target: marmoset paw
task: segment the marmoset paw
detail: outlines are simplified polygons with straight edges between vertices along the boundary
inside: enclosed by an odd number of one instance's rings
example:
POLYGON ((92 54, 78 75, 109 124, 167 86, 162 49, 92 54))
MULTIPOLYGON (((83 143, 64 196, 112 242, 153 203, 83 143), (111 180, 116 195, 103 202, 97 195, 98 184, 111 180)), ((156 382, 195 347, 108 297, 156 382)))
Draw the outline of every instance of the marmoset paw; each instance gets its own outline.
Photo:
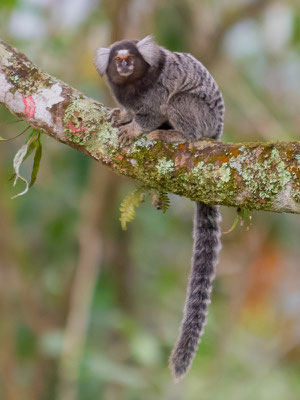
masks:
POLYGON ((131 122, 131 123, 119 127, 120 134, 119 135, 119 139, 120 143, 122 146, 128 144, 129 144, 135 140, 136 138, 142 134, 142 130, 135 122, 131 122))
POLYGON ((118 119, 121 112, 121 109, 117 108, 115 108, 111 110, 108 114, 108 116, 107 121, 112 123, 112 125, 114 125, 118 119))
POLYGON ((125 111, 118 108, 115 108, 111 110, 108 117, 108 121, 111 122, 114 127, 117 127, 126 124, 130 123, 132 120, 132 116, 125 111))

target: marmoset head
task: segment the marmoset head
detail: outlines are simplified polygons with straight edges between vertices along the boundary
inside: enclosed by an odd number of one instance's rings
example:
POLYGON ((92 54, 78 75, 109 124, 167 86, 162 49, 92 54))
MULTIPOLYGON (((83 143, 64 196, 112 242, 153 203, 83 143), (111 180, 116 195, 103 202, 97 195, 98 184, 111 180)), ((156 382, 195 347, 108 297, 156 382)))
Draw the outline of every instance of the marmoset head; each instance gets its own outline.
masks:
POLYGON ((159 47, 154 41, 150 35, 139 41, 135 40, 125 40, 115 43, 109 48, 98 48, 95 59, 95 65, 100 75, 102 76, 106 73, 110 81, 117 85, 132 82, 144 76, 151 67, 155 66, 158 61, 160 52, 159 47))

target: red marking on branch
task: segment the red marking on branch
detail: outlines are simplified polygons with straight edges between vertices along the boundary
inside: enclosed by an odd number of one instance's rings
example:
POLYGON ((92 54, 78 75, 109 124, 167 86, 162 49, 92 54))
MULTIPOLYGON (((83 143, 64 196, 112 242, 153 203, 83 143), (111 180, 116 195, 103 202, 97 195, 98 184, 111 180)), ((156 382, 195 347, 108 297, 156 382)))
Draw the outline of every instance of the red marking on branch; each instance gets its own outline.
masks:
POLYGON ((80 127, 77 128, 73 123, 70 119, 67 126, 73 133, 84 132, 88 132, 88 129, 80 127))
POLYGON ((22 99, 25 106, 25 115, 29 118, 33 118, 35 114, 36 108, 35 102, 32 96, 26 95, 22 95, 22 99))

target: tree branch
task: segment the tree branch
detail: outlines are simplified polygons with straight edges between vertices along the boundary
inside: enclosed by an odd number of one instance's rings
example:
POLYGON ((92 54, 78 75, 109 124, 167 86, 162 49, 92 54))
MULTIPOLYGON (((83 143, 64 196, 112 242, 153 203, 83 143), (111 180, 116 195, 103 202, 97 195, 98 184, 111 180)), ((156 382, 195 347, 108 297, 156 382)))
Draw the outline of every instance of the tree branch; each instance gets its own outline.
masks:
POLYGON ((206 140, 194 143, 176 144, 168 144, 157 141, 151 142, 143 137, 138 139, 130 146, 120 147, 118 140, 118 130, 108 122, 108 108, 39 69, 20 52, 0 41, 0 102, 13 113, 57 140, 74 148, 105 164, 117 173, 137 179, 147 186, 163 191, 167 191, 199 201, 243 208, 281 212, 300 213, 300 142, 239 143, 237 144, 206 140))

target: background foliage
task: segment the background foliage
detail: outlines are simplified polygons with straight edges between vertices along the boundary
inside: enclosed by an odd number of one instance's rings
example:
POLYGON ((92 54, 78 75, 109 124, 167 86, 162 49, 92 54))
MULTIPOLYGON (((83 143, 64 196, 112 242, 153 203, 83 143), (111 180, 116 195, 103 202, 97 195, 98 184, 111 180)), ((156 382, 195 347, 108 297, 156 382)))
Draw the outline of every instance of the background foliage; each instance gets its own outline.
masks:
MULTIPOLYGON (((178 385, 173 384, 166 364, 180 323, 192 247, 191 237, 193 204, 185 199, 171 196, 171 205, 166 214, 156 210, 149 199, 137 209, 137 217, 125 232, 121 231, 119 207, 121 200, 135 187, 132 181, 118 177, 78 152, 42 136, 43 156, 36 184, 25 196, 10 200, 23 186, 12 187, 11 177, 13 156, 26 140, 23 136, 0 145, 0 398, 7 400, 57 399, 150 400, 216 400, 220 399, 245 400, 295 400, 300 398, 300 279, 299 216, 254 212, 250 229, 240 226, 223 237, 223 245, 206 332, 189 375, 178 385)), ((89 95, 107 104, 114 104, 104 82, 99 79, 92 62, 96 47, 105 46, 121 38, 141 38, 152 31, 160 43, 173 50, 190 51, 208 66, 223 90, 227 109, 224 140, 238 141, 261 140, 299 140, 300 113, 300 7, 298 1, 188 0, 2 0, 0 4, 0 37, 24 52, 39 66, 89 95)), ((23 122, 8 123, 16 119, 1 107, 1 137, 10 138, 27 127, 23 122)), ((223 219, 222 230, 227 232, 235 217, 235 210, 222 208, 223 219)), ((31 161, 27 159, 21 171, 30 178, 31 161)))

